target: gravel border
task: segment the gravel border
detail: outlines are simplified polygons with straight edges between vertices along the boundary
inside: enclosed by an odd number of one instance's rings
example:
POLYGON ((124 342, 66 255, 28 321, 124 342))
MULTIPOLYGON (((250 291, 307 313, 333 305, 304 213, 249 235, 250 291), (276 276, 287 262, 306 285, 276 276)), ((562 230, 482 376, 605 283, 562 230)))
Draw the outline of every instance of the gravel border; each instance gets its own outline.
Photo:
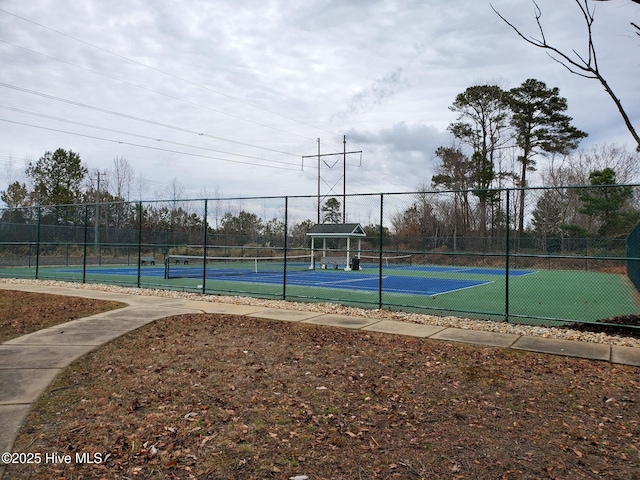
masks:
POLYGON ((167 298, 184 299, 241 305, 245 305, 303 311, 309 311, 350 316, 401 321, 412 323, 503 333, 578 341, 610 345, 640 348, 640 339, 602 333, 587 332, 549 327, 520 325, 486 320, 476 320, 451 316, 442 317, 433 315, 351 307, 330 303, 310 303, 262 299, 250 297, 228 296, 183 292, 168 290, 126 287, 103 284, 82 284, 58 281, 2 278, 0 282, 7 284, 30 284, 71 288, 167 298))

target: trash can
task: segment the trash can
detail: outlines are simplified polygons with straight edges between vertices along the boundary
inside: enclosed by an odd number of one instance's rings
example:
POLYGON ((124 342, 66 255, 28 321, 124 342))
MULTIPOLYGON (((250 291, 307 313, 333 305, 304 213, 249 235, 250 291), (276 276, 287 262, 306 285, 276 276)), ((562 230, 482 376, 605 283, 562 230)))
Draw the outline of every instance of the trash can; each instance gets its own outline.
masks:
POLYGON ((353 258, 352 261, 352 270, 359 270, 360 268, 360 259, 358 258, 353 258))

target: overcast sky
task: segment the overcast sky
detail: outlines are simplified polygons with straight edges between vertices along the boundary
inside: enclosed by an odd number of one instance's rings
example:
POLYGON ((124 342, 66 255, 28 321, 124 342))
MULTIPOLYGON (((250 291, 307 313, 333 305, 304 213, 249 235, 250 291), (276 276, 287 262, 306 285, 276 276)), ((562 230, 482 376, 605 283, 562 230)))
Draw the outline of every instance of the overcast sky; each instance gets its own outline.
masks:
MULTIPOLYGON (((342 135, 347 135, 347 151, 363 151, 347 157, 347 193, 415 191, 420 184, 429 184, 433 173, 435 149, 452 141, 445 128, 457 118, 448 108, 457 95, 473 84, 496 83, 511 89, 529 78, 541 80, 567 98, 574 125, 590 134, 582 145, 613 143, 635 146, 613 104, 597 82, 573 76, 540 50, 525 44, 497 17, 486 0, 313 0, 63 0, 0 0, 0 191, 23 174, 25 163, 59 147, 77 152, 92 173, 111 169, 114 157, 124 157, 145 180, 142 198, 151 198, 174 181, 183 186, 185 198, 317 194, 317 159, 301 159, 318 153, 317 138, 321 139, 321 154, 343 152, 342 135)), ((594 32, 600 67, 636 123, 640 126, 639 39, 628 23, 640 23, 640 7, 626 0, 597 4, 594 32)), ((586 54, 586 30, 575 0, 538 0, 548 42, 586 54)), ((493 6, 526 33, 538 37, 532 0, 493 0, 493 6)), ((342 158, 327 156, 322 164, 322 194, 342 192, 342 158)))

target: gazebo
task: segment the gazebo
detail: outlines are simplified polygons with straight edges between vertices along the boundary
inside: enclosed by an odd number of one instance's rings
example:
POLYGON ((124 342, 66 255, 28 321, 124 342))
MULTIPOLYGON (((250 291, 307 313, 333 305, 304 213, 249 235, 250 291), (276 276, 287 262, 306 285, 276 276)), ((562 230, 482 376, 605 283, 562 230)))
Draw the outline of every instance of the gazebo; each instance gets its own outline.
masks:
POLYGON ((358 260, 353 263, 353 269, 358 271, 361 246, 361 241, 362 237, 366 237, 366 233, 361 225, 357 223, 345 223, 341 224, 317 224, 312 227, 307 234, 311 239, 311 263, 309 269, 315 269, 315 254, 319 249, 322 253, 320 262, 322 268, 327 268, 328 265, 333 265, 336 269, 344 262, 346 272, 352 269, 352 262, 350 261, 351 251, 351 239, 357 239, 357 255, 353 258, 358 260), (346 250, 327 250, 327 239, 346 239, 346 250), (316 239, 322 239, 322 249, 316 247, 316 239), (332 251, 337 254, 332 255, 332 251))

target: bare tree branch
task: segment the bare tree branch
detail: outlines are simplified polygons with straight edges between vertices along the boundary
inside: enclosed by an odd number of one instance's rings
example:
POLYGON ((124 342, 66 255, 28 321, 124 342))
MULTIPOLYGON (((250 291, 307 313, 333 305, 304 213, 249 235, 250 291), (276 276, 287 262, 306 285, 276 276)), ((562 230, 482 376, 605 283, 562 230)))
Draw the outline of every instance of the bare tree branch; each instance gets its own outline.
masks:
MULTIPOLYGON (((572 50, 573 56, 565 53, 547 42, 541 20, 542 12, 535 0, 533 0, 535 7, 535 17, 542 40, 525 36, 520 29, 510 22, 490 4, 493 11, 521 38, 526 42, 536 47, 547 51, 549 57, 567 69, 571 73, 585 78, 598 80, 615 104, 627 127, 637 144, 637 149, 640 150, 640 137, 636 131, 620 100, 616 95, 600 71, 598 65, 595 45, 593 37, 592 26, 595 20, 594 11, 589 8, 588 0, 575 0, 584 18, 587 29, 588 53, 586 59, 575 50, 572 50)), ((631 0, 639 4, 640 0, 631 0)), ((633 23, 634 27, 639 28, 633 23)))

